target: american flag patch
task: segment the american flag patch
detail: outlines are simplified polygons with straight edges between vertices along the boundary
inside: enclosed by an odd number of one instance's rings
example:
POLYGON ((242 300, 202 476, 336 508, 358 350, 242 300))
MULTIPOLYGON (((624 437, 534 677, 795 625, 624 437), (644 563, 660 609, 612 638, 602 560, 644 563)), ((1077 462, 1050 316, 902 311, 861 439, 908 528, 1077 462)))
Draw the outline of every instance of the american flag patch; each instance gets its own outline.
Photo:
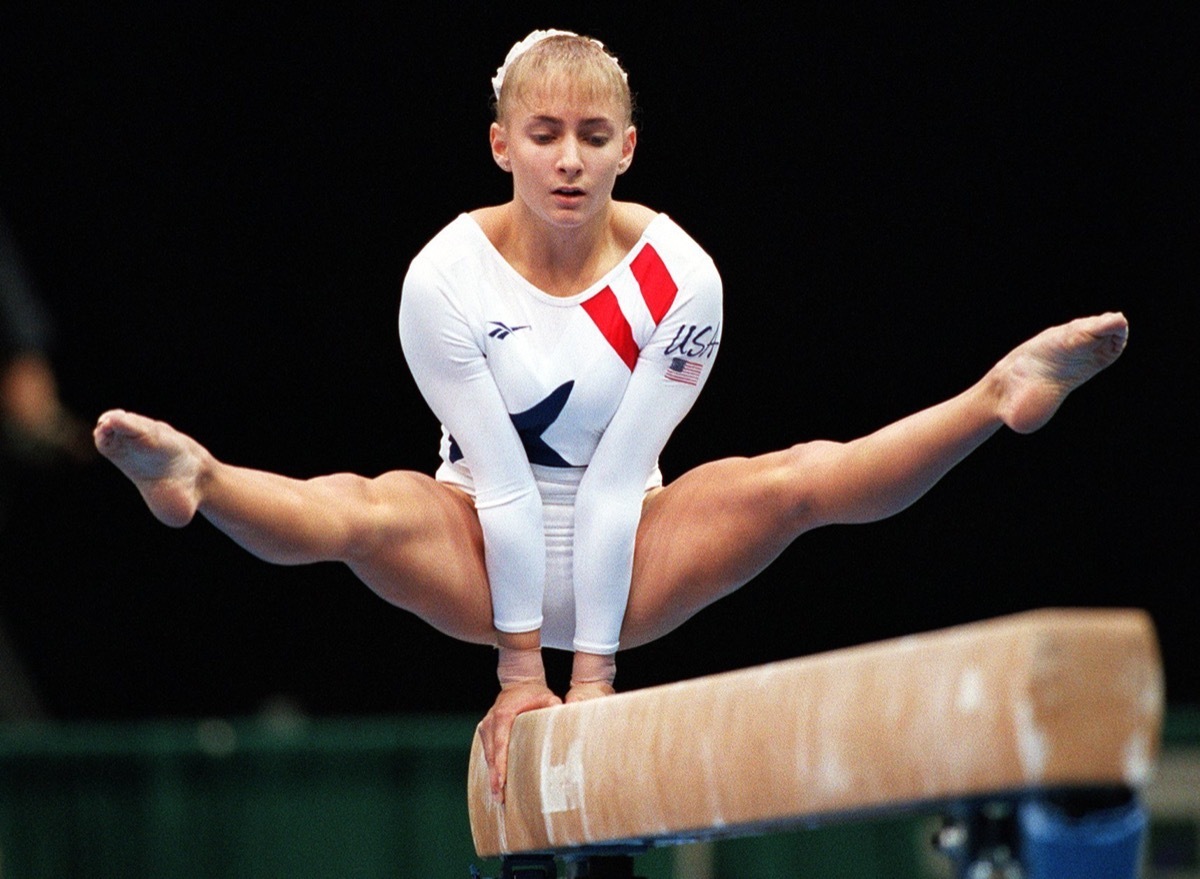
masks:
POLYGON ((703 367, 702 363, 679 358, 672 358, 665 374, 666 379, 690 385, 696 385, 700 379, 703 367))

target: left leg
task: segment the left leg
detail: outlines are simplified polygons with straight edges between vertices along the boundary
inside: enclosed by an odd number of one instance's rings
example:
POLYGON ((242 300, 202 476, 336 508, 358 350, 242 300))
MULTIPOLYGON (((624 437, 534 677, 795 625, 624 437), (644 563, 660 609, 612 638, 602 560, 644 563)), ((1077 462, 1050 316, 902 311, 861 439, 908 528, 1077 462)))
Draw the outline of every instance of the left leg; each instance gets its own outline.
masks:
POLYGON ((645 643, 670 631, 705 606, 737 589, 758 573, 804 532, 826 524, 870 522, 895 514, 922 496, 947 472, 1004 425, 1026 434, 1047 423, 1069 392, 1113 362, 1124 348, 1128 326, 1122 314, 1108 314, 1050 328, 1012 351, 973 386, 957 396, 849 443, 813 442, 750 459, 726 459, 701 466, 647 498, 637 536, 631 590, 622 635, 622 648, 645 643))

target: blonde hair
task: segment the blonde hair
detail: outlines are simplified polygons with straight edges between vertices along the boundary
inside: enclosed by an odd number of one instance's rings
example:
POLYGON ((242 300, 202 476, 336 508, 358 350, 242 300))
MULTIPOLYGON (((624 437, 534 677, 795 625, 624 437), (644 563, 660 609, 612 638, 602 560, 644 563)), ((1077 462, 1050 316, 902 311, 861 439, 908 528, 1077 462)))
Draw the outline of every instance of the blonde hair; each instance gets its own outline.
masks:
POLYGON ((502 121, 513 105, 523 101, 540 89, 564 87, 581 99, 614 99, 623 112, 625 124, 632 124, 635 110, 633 96, 627 81, 627 75, 617 58, 595 39, 573 33, 554 31, 545 36, 535 32, 514 47, 493 81, 496 92, 493 104, 496 121, 502 121))

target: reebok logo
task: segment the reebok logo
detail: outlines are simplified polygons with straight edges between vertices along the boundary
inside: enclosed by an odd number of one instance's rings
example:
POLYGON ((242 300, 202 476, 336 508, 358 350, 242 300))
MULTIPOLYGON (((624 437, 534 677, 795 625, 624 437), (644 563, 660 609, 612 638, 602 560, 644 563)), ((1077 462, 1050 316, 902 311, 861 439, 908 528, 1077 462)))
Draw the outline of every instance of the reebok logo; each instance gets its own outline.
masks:
POLYGON ((506 339, 510 335, 518 331, 525 329, 529 329, 531 325, 521 325, 511 327, 499 321, 490 321, 487 325, 495 328, 488 332, 488 336, 500 340, 506 339))

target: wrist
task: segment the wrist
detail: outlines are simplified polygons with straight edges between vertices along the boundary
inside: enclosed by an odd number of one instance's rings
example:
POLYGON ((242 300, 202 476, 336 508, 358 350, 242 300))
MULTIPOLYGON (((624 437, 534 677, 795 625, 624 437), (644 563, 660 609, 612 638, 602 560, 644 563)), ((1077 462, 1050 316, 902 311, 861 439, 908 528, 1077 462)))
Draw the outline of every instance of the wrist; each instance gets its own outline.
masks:
POLYGON ((615 654, 597 654, 581 652, 576 652, 573 657, 571 680, 571 686, 590 684, 606 684, 610 686, 615 682, 616 669, 615 654))
POLYGON ((498 648, 498 658, 497 675, 502 689, 515 685, 532 683, 546 685, 546 680, 540 647, 509 647, 502 645, 498 648))
POLYGON ((503 648, 523 649, 540 648, 540 628, 528 631, 512 632, 496 631, 496 646, 503 648))

